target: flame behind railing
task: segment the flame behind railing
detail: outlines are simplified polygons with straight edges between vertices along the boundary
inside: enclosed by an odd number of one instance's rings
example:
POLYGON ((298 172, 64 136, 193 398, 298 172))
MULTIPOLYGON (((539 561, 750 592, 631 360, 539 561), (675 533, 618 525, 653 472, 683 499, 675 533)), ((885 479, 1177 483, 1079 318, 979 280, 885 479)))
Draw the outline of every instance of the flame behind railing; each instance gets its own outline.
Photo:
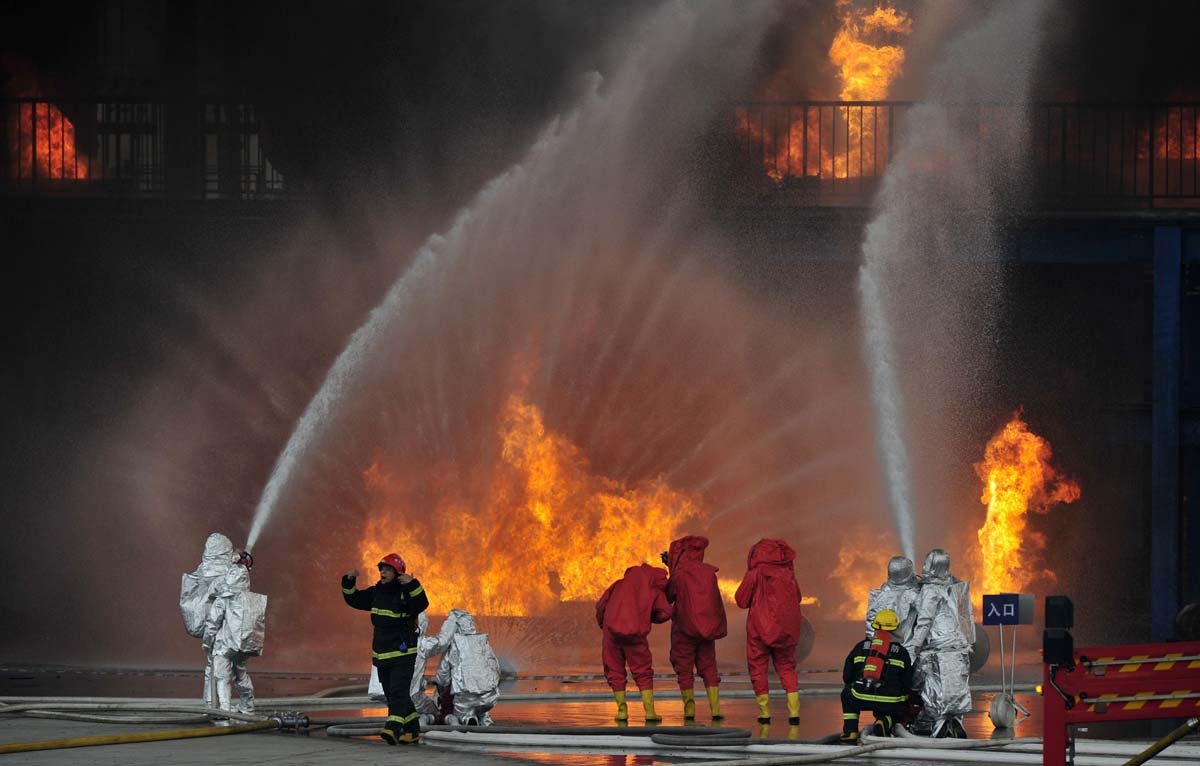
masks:
POLYGON ((97 196, 101 197, 164 196, 215 199, 256 199, 289 196, 282 176, 272 164, 263 141, 255 108, 248 104, 61 99, 0 99, 0 194, 39 196, 97 196))
MULTIPOLYGON (((1197 156, 1200 139, 1200 103, 1131 104, 1040 103, 1026 108, 993 103, 947 106, 957 124, 973 124, 980 141, 959 149, 969 157, 933 157, 926 170, 935 179, 943 163, 983 162, 979 147, 990 131, 1003 129, 1029 110, 1028 198, 1039 207, 1188 207, 1200 205, 1200 165, 1197 156)), ((907 111, 914 106, 908 102, 772 102, 740 104, 734 110, 734 131, 738 142, 740 171, 736 176, 737 191, 763 200, 774 199, 800 206, 868 205, 889 162, 907 111)))

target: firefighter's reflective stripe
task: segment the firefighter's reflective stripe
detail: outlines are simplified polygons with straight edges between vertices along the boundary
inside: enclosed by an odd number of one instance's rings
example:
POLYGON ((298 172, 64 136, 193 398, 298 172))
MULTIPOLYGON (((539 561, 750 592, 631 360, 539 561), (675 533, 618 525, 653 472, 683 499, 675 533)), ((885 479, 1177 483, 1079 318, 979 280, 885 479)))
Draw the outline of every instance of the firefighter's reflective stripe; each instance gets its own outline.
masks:
POLYGON ((406 716, 389 715, 387 718, 387 722, 394 722, 402 724, 405 724, 418 718, 420 716, 419 712, 414 712, 406 716))
POLYGON ((406 613, 401 613, 379 608, 373 608, 370 610, 373 615, 379 615, 394 618, 401 618, 410 616, 406 613))
POLYGON ((902 669, 906 667, 906 663, 900 659, 888 659, 888 664, 902 669))
POLYGON ((343 586, 342 590, 343 594, 347 595, 351 595, 356 592, 356 588, 350 587, 352 588, 344 588, 343 586))
POLYGON ((865 662, 865 656, 857 656, 853 658, 853 662, 856 663, 861 663, 865 662))
POLYGON ((851 692, 852 696, 863 701, 881 703, 897 703, 907 701, 907 695, 890 696, 886 695, 874 695, 861 692, 852 687, 851 692))
POLYGON ((416 596, 422 594, 424 591, 423 586, 419 586, 416 590, 409 592, 409 596, 416 596))
POLYGON ((379 660, 384 660, 397 658, 409 655, 416 654, 417 650, 415 647, 407 650, 399 650, 388 652, 373 652, 372 654, 374 659, 379 660))
POLYGON ((843 715, 843 720, 858 720, 859 714, 855 712, 845 713, 843 715))
POLYGON ((864 667, 864 671, 873 671, 879 668, 874 664, 866 664, 864 667))

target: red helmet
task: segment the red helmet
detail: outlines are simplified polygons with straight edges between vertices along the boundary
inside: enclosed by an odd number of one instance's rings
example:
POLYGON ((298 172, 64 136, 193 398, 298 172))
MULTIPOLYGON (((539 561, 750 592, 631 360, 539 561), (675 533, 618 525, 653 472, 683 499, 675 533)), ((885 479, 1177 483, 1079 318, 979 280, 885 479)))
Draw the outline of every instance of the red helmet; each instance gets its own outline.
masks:
POLYGON ((397 553, 388 553, 378 564, 378 566, 382 566, 386 565, 391 567, 399 574, 405 573, 406 570, 404 561, 397 553))

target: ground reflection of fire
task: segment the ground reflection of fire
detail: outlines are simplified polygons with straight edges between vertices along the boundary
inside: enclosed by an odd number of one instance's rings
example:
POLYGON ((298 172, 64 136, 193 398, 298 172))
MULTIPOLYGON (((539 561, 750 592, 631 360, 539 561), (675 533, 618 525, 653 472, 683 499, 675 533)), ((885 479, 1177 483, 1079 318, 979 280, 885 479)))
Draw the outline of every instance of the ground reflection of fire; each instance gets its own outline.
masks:
POLYGON ((482 507, 460 497, 432 497, 428 508, 398 507, 396 498, 406 496, 400 479, 377 461, 363 475, 373 507, 360 544, 363 565, 369 573, 388 550, 400 550, 411 570, 438 596, 435 610, 458 607, 496 616, 527 616, 547 612, 560 602, 596 599, 628 566, 643 562, 658 564, 658 553, 701 514, 693 498, 657 479, 630 486, 594 473, 582 452, 565 438, 547 429, 539 408, 513 395, 502 409, 499 427, 499 459, 491 471, 486 502, 482 507), (414 514, 435 519, 435 538, 427 539, 413 523, 414 514))

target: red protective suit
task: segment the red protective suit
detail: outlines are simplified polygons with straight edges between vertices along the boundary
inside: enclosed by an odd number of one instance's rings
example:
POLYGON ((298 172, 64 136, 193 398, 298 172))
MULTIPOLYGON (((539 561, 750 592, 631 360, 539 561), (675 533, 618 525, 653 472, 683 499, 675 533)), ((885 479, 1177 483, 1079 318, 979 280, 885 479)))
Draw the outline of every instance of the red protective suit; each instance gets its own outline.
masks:
POLYGON ((672 621, 670 659, 681 689, 692 689, 694 685, 694 670, 699 672, 706 687, 719 686, 720 677, 716 661, 715 640, 727 636, 726 614, 717 579, 718 568, 703 562, 704 552, 709 542, 704 536, 687 536, 671 543, 668 554, 670 577, 666 590, 667 600, 674 604, 674 616, 672 621))
POLYGON ((749 609, 747 624, 747 652, 748 668, 755 695, 768 693, 767 668, 771 658, 786 692, 798 691, 795 652, 802 626, 801 596, 793 568, 795 552, 785 541, 774 539, 762 539, 752 547, 748 556, 748 570, 735 594, 737 606, 749 609))
POLYGON ((603 629, 602 658, 606 680, 614 691, 625 690, 626 663, 640 691, 653 689, 652 657, 647 639, 652 623, 661 623, 671 619, 672 609, 665 596, 668 575, 665 570, 644 563, 627 569, 623 577, 608 588, 596 604, 597 623, 603 629))

